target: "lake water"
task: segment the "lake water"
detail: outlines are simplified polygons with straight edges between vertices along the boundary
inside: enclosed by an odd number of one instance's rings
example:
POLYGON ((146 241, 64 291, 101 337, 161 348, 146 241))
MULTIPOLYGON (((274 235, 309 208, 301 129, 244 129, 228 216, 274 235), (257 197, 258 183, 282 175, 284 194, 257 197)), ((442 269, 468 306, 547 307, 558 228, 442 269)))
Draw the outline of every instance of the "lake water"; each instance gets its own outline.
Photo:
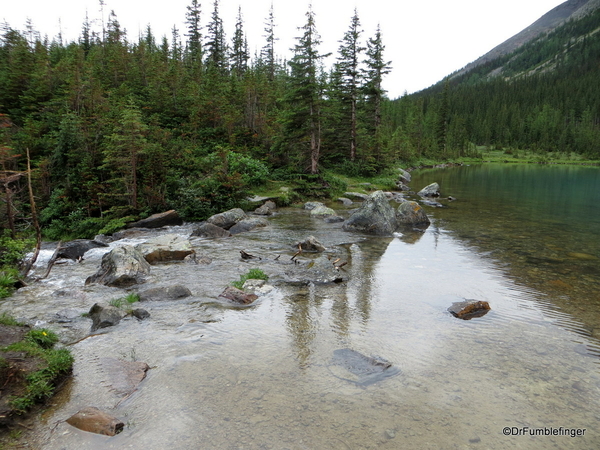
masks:
MULTIPOLYGON (((73 378, 31 432, 22 437, 24 448, 69 449, 471 449, 555 448, 596 449, 600 444, 600 342, 599 212, 600 172, 597 168, 487 165, 412 172, 415 191, 435 180, 441 184, 442 195, 457 197, 444 208, 425 207, 433 222, 426 232, 383 238, 344 232, 339 224, 328 224, 297 208, 281 209, 266 228, 220 240, 191 239, 198 254, 212 258, 211 264, 173 264, 154 266, 147 286, 185 284, 194 296, 181 301, 144 303, 152 318, 142 322, 132 319, 70 346, 76 359, 73 378), (342 271, 349 281, 337 284, 297 286, 285 281, 295 242, 312 234, 326 246, 328 256, 347 262, 342 271), (228 283, 252 267, 261 267, 276 288, 250 307, 233 308, 214 300, 228 283), (133 394, 124 398, 113 391, 101 358, 110 357, 147 362, 152 368, 133 394), (72 428, 62 421, 86 406, 97 406, 125 421, 125 431, 114 437, 98 436, 72 428), (364 383, 336 359, 346 349, 393 364, 389 374, 364 383), (452 303, 466 299, 486 300, 492 308, 487 315, 467 321, 456 319, 446 310, 452 303), (583 436, 509 436, 502 431, 508 426, 510 433, 524 429, 585 429, 583 436), (242 262, 240 249, 263 259, 242 262)), ((76 341, 88 333, 91 321, 82 317, 69 324, 59 324, 54 313, 65 308, 86 313, 94 302, 122 296, 120 289, 83 285, 84 278, 96 271, 104 250, 93 250, 81 264, 56 265, 48 279, 24 289, 0 305, 0 310, 62 332, 65 341, 76 341)), ((112 244, 143 242, 159 230, 112 244)), ((190 224, 167 230, 189 237, 190 224)), ((35 271, 42 274, 51 250, 47 250, 35 271)), ((307 265, 314 256, 305 254, 298 258, 307 265)), ((350 212, 335 204, 343 216, 350 212)))

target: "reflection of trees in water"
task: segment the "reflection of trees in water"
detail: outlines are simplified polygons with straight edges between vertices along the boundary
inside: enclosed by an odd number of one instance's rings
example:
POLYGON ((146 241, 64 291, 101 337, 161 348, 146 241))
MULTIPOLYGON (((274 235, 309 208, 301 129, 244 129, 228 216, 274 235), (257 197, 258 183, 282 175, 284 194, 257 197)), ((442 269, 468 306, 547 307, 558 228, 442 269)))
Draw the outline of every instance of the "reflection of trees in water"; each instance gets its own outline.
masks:
POLYGON ((285 297, 286 307, 286 327, 290 334, 293 350, 301 368, 310 366, 310 358, 319 342, 315 341, 324 308, 330 307, 330 328, 344 344, 348 345, 347 340, 354 322, 364 327, 369 323, 372 307, 374 270, 393 238, 374 237, 357 244, 350 245, 348 264, 343 268, 349 274, 349 281, 343 284, 323 285, 310 285, 299 289, 285 297))

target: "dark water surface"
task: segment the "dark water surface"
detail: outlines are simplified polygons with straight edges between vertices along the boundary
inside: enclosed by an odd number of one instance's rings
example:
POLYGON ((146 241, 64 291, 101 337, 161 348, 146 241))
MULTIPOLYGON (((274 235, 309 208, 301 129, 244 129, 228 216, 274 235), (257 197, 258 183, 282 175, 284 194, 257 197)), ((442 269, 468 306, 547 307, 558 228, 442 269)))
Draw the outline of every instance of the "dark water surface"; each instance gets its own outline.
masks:
MULTIPOLYGON (((85 278, 96 271, 105 248, 87 252, 84 262, 55 266, 49 278, 23 289, 0 304, 0 312, 6 311, 27 322, 58 331, 75 355, 74 377, 33 429, 22 436, 22 448, 57 450, 102 449, 353 449, 600 449, 599 299, 599 170, 593 167, 486 166, 423 171, 412 175, 415 191, 434 180, 441 184, 443 194, 458 198, 446 208, 426 207, 434 222, 425 233, 407 233, 385 239, 344 232, 339 224, 328 224, 299 208, 281 209, 266 228, 220 240, 190 239, 199 257, 211 258, 210 264, 169 264, 153 266, 150 280, 138 289, 175 284, 187 285, 194 296, 184 300, 143 303, 152 317, 142 322, 130 318, 96 336, 88 337, 91 320, 79 316, 95 303, 124 295, 121 289, 84 285, 85 278), (343 269, 348 281, 336 284, 291 285, 285 281, 296 241, 311 235, 325 244, 327 256, 347 262, 343 269), (224 287, 254 266, 264 270, 274 288, 249 307, 232 308, 216 300, 224 287), (96 406, 125 421, 125 430, 116 437, 98 436, 75 429, 63 421, 86 406, 96 406), (102 360, 107 357, 143 361, 153 367, 135 392, 126 398, 116 392, 102 360), (488 301, 492 309, 486 316, 466 321, 455 318, 446 310, 453 303, 467 299, 488 301), (584 436, 505 436, 504 428, 515 429, 585 429, 584 436), (72 323, 58 322, 56 312, 67 309, 72 323), (261 260, 241 261, 240 250, 260 256, 261 260)), ((165 231, 188 237, 193 226, 155 230, 110 245, 135 244, 165 231)), ((52 250, 44 251, 35 274, 43 274, 52 250)), ((303 254, 301 264, 310 265, 313 255, 303 254)), ((341 215, 350 214, 336 204, 341 215)))

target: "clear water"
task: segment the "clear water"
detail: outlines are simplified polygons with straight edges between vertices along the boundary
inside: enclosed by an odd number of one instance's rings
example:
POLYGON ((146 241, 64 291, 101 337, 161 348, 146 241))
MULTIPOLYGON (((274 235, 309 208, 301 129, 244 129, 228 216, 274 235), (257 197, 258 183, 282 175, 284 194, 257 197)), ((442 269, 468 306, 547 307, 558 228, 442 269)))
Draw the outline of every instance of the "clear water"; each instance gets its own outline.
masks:
MULTIPOLYGON (((212 264, 154 266, 148 286, 182 283, 190 288, 194 297, 182 301, 144 303, 153 316, 147 321, 126 320, 101 335, 85 338, 91 322, 83 318, 68 326, 55 323, 54 314, 65 307, 84 312, 95 302, 121 296, 120 290, 82 284, 84 279, 98 268, 102 250, 92 251, 82 263, 55 267, 49 279, 25 289, 0 305, 0 310, 64 332, 76 359, 73 379, 24 439, 22 445, 42 449, 466 449, 561 448, 594 449, 599 445, 600 396, 599 343, 593 332, 599 322, 597 258, 599 169, 530 167, 517 168, 482 166, 412 173, 415 190, 434 180, 441 184, 443 193, 458 198, 446 208, 428 208, 434 224, 424 233, 378 238, 343 232, 340 224, 327 224, 298 209, 281 210, 269 227, 224 240, 192 240, 199 255, 212 258, 212 264), (328 247, 328 255, 345 261, 349 282, 332 285, 290 286, 282 281, 296 241, 313 234, 328 247), (231 308, 215 300, 226 285, 252 267, 259 267, 269 274, 275 289, 248 308, 231 308), (334 351, 345 348, 389 361, 398 373, 366 386, 352 382, 352 375, 334 363, 334 351), (105 356, 146 361, 152 368, 135 393, 125 398, 114 393, 100 361, 105 356), (123 433, 111 438, 78 431, 62 421, 86 406, 99 406, 127 423, 123 433), (464 322, 446 312, 451 303, 465 299, 486 300, 493 309, 483 317, 464 322), (504 436, 503 427, 586 428, 585 436, 504 436), (527 183, 539 173, 545 189, 531 182, 536 200, 515 187, 513 175, 527 183), (536 212, 551 191, 551 208, 571 211, 571 219, 549 212, 536 212), (575 184, 589 176, 583 191, 566 193, 567 185, 555 191, 557 181, 575 184), (264 258, 248 264, 238 257, 241 249, 264 258), (585 211, 569 209, 578 202, 585 211)), ((189 236, 189 225, 168 230, 189 236)), ((43 260, 37 270, 43 274, 43 260)))

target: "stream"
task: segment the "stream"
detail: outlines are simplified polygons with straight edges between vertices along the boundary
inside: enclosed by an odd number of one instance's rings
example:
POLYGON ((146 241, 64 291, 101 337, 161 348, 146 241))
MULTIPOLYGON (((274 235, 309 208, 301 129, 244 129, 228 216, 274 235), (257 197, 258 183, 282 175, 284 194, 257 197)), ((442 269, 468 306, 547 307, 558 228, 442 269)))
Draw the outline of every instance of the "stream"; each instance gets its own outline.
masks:
MULTIPOLYGON (((98 285, 83 285, 86 278, 97 271, 103 254, 118 245, 141 243, 159 234, 174 233, 189 238, 194 224, 144 231, 87 253, 83 261, 55 265, 49 277, 22 289, 0 304, 0 310, 26 322, 55 330, 75 356, 73 376, 21 440, 22 448, 57 450, 86 449, 417 449, 598 448, 600 412, 600 344, 593 332, 599 312, 579 314, 564 308, 570 293, 551 276, 540 287, 526 278, 546 269, 542 263, 511 273, 511 255, 508 260, 491 229, 482 247, 476 220, 457 228, 457 211, 473 215, 473 205, 455 188, 456 201, 443 208, 425 207, 433 223, 424 233, 410 232, 387 238, 344 232, 340 223, 327 223, 298 208, 280 208, 266 227, 222 239, 190 238, 201 264, 177 262, 152 266, 149 281, 133 290, 178 284, 188 287, 193 295, 183 300, 142 302, 152 317, 142 321, 129 317, 88 337, 92 320, 83 316, 93 304, 121 297, 129 291, 98 285), (341 269, 348 280, 341 283, 301 285, 289 282, 284 273, 293 269, 294 244, 312 235, 327 247, 325 254, 348 263, 341 269), (253 267, 267 272, 272 289, 249 306, 234 306, 217 297, 225 288, 253 267), (146 362, 151 368, 134 393, 125 397, 112 390, 110 377, 101 362, 104 357, 146 362), (63 421, 86 406, 96 406, 126 423, 123 432, 113 437, 91 434, 72 427, 63 421), (391 364, 389 376, 376 377, 365 383, 336 361, 345 355, 361 354, 391 364), (490 302, 490 313, 468 321, 454 318, 446 308, 467 298, 490 302), (504 435, 505 427, 585 429, 583 436, 504 435), (262 259, 241 260, 240 250, 262 259)), ((35 267, 33 277, 43 275, 54 248, 48 244, 35 267)), ((592 270, 582 280, 591 286, 586 297, 597 299, 598 276, 592 270)), ((330 205, 346 218, 351 210, 337 203, 330 205)), ((305 265, 318 255, 304 254, 297 258, 305 265)), ((424 172, 417 185, 440 175, 424 172)))

